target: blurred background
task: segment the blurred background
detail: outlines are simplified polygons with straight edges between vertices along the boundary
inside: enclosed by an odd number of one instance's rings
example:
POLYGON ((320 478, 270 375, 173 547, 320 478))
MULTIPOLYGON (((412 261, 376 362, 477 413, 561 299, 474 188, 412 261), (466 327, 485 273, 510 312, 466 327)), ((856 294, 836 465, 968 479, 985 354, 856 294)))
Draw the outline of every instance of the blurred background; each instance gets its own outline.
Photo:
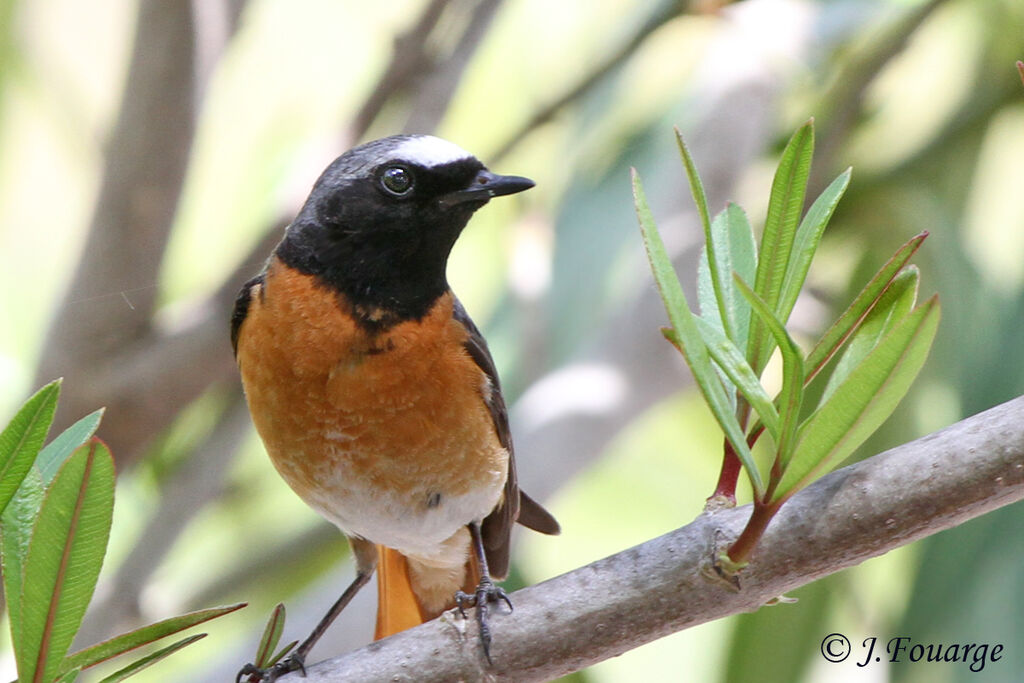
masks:
MULTIPOLYGON (((927 368, 892 420, 859 452, 862 457, 922 435, 1018 395, 1024 383, 1024 91, 1013 63, 1024 56, 1024 4, 1017 0, 690 0, 394 0, 390 2, 251 0, 0 0, 0 417, 5 421, 31 391, 55 376, 65 376, 58 427, 107 405, 101 433, 118 459, 119 483, 111 548, 79 645, 189 609, 245 600, 251 607, 207 626, 212 636, 134 679, 140 681, 227 681, 253 654, 265 617, 278 600, 289 606, 285 640, 303 637, 353 575, 345 542, 278 480, 250 426, 227 341, 230 308, 240 283, 257 271, 324 165, 356 142, 399 132, 435 132, 472 151, 495 171, 531 176, 537 188, 481 210, 456 247, 449 280, 490 341, 510 402, 522 486, 559 516, 563 536, 517 535, 512 586, 546 579, 685 524, 699 513, 718 475, 721 439, 675 351, 658 334, 666 318, 646 268, 632 207, 628 169, 637 166, 684 284, 693 290, 700 237, 671 128, 678 125, 694 151, 714 212, 737 200, 760 226, 780 145, 801 122, 814 115, 818 142, 810 198, 850 164, 854 178, 822 245, 791 326, 803 342, 820 332, 895 248, 922 229, 932 233, 917 256, 925 293, 940 292, 945 316, 927 368)), ((571 681, 1011 681, 1024 669, 1024 509, 1018 504, 795 591, 798 601, 690 629, 572 676, 571 681), (854 641, 908 635, 916 642, 1005 643, 1004 660, 975 675, 964 664, 828 665, 817 651, 824 635, 839 631, 854 641)), ((313 653, 314 661, 366 643, 371 636, 375 591, 367 590, 313 653)), ((8 650, 0 675, 15 676, 8 650)))

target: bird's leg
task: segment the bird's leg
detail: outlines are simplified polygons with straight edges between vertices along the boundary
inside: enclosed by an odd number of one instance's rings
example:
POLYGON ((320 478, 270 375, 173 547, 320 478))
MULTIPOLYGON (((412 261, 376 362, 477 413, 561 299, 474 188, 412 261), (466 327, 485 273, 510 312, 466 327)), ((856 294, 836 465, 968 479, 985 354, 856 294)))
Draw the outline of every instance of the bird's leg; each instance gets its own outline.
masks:
POLYGON ((260 669, 251 664, 244 665, 236 677, 236 683, 272 683, 285 674, 299 670, 305 675, 305 660, 309 653, 333 622, 371 577, 376 567, 377 559, 376 547, 371 543, 362 539, 350 538, 350 544, 356 559, 357 567, 356 575, 354 579, 305 640, 289 655, 267 669, 260 669))
POLYGON ((474 521, 468 525, 471 536, 471 546, 476 557, 481 577, 473 595, 467 594, 460 590, 455 594, 456 602, 461 614, 465 617, 464 606, 475 605, 481 644, 488 662, 492 663, 490 649, 492 638, 488 620, 488 603, 504 601, 511 612, 513 608, 508 595, 501 587, 496 585, 490 576, 479 523, 474 521))

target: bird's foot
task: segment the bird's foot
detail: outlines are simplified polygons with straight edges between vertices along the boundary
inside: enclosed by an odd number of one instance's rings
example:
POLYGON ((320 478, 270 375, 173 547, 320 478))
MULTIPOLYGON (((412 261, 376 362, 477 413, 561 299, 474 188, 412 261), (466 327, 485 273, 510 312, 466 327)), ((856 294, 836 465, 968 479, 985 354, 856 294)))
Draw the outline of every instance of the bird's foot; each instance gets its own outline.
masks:
POLYGON ((304 678, 306 674, 303 658, 294 652, 268 668, 261 669, 252 664, 246 664, 238 673, 236 677, 236 683, 272 683, 285 674, 295 671, 301 671, 304 678))
POLYGON ((485 655, 489 663, 493 663, 490 654, 490 647, 492 640, 492 635, 488 620, 489 603, 505 602, 510 612, 514 609, 511 602, 505 591, 494 583, 489 577, 485 576, 481 580, 473 594, 468 594, 460 590, 455 595, 456 603, 461 615, 465 618, 465 606, 475 606, 481 644, 485 655))

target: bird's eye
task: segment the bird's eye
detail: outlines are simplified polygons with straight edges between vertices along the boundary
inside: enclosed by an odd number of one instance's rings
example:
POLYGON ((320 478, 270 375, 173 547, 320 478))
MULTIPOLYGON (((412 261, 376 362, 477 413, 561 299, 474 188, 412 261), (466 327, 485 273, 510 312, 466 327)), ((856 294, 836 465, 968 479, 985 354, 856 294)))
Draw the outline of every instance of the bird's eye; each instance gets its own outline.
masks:
POLYGON ((381 176, 381 183, 384 189, 391 194, 398 196, 403 196, 407 194, 412 190, 414 182, 412 174, 407 168, 400 166, 393 166, 384 170, 381 176))

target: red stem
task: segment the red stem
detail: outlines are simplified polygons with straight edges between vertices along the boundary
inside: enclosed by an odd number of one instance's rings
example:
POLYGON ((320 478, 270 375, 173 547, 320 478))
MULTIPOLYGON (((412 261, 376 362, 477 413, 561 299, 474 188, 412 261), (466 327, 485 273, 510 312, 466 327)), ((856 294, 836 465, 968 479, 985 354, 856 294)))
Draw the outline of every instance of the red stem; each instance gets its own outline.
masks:
POLYGON ((727 438, 724 445, 724 455, 719 478, 714 492, 708 501, 719 503, 723 502, 731 507, 736 505, 736 497, 735 493, 739 475, 742 468, 740 460, 727 438))
POLYGON ((752 553, 771 520, 778 511, 783 501, 778 501, 768 504, 755 500, 752 515, 743 531, 727 552, 729 559, 736 563, 746 562, 752 553))

